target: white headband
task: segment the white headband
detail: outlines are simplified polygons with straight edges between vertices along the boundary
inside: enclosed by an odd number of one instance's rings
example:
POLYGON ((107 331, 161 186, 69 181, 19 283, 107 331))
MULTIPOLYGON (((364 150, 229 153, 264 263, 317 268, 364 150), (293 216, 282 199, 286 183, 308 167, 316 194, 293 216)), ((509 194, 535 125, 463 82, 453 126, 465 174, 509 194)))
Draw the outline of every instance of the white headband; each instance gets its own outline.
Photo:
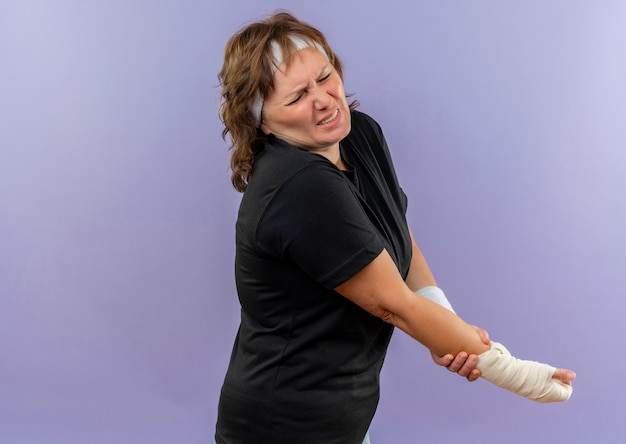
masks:
MULTIPOLYGON (((314 48, 320 51, 328 61, 330 59, 322 46, 313 40, 306 39, 293 35, 288 36, 295 48, 295 52, 308 48, 314 48)), ((258 128, 261 122, 261 116, 263 105, 263 97, 258 90, 251 105, 251 110, 258 128)), ((272 71, 273 75, 278 68, 283 63, 284 59, 282 51, 279 44, 275 40, 271 41, 272 51, 272 56, 274 60, 274 65, 272 71)))

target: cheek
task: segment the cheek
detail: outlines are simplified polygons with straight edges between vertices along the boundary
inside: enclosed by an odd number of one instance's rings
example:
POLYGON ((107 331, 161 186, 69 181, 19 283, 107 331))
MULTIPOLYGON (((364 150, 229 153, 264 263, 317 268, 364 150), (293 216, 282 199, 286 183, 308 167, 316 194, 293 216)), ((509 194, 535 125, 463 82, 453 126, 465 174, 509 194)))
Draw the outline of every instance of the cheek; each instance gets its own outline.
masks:
POLYGON ((288 115, 288 124, 292 124, 298 126, 300 126, 304 122, 310 121, 311 111, 310 106, 307 106, 306 102, 301 103, 303 104, 299 104, 291 109, 288 115))
POLYGON ((311 113, 309 109, 301 105, 297 105, 291 107, 287 110, 279 114, 275 114, 272 123, 275 130, 284 131, 296 131, 302 128, 302 124, 309 121, 311 113))
POLYGON ((347 104, 347 101, 342 81, 338 81, 336 86, 335 89, 337 98, 341 100, 342 102, 347 104))

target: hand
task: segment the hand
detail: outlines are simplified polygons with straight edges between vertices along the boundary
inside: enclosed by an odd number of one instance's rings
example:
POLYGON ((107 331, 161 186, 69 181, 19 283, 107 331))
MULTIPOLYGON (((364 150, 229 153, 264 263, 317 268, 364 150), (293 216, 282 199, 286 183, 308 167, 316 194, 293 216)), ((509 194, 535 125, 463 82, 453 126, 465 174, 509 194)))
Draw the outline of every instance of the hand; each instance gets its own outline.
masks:
MULTIPOLYGON (((454 372, 461 376, 466 378, 470 382, 477 380, 481 375, 480 371, 475 368, 478 361, 477 355, 473 354, 468 355, 467 353, 462 351, 455 357, 451 354, 440 356, 432 354, 432 359, 437 364, 446 367, 449 371, 454 372)), ((491 341, 487 332, 479 327, 474 326, 483 343, 489 345, 491 341)))

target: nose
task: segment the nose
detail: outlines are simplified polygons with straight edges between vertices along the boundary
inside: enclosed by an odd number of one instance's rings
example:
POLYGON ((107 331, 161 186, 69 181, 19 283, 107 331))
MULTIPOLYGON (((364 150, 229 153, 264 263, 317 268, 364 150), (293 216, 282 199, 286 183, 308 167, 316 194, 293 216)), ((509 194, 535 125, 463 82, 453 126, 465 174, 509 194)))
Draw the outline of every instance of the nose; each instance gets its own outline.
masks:
POLYGON ((333 96, 324 87, 324 85, 318 85, 313 92, 313 102, 316 110, 323 110, 328 108, 332 106, 333 102, 333 96))

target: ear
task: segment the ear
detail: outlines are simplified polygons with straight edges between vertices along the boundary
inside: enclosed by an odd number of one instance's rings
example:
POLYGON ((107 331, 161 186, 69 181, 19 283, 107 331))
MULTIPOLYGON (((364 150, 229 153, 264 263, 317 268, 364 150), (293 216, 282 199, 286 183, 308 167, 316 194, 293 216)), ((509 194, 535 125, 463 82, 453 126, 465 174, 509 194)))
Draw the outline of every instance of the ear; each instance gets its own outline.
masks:
POLYGON ((269 129, 265 123, 261 122, 260 126, 259 127, 264 134, 269 135, 271 134, 271 130, 269 129))

